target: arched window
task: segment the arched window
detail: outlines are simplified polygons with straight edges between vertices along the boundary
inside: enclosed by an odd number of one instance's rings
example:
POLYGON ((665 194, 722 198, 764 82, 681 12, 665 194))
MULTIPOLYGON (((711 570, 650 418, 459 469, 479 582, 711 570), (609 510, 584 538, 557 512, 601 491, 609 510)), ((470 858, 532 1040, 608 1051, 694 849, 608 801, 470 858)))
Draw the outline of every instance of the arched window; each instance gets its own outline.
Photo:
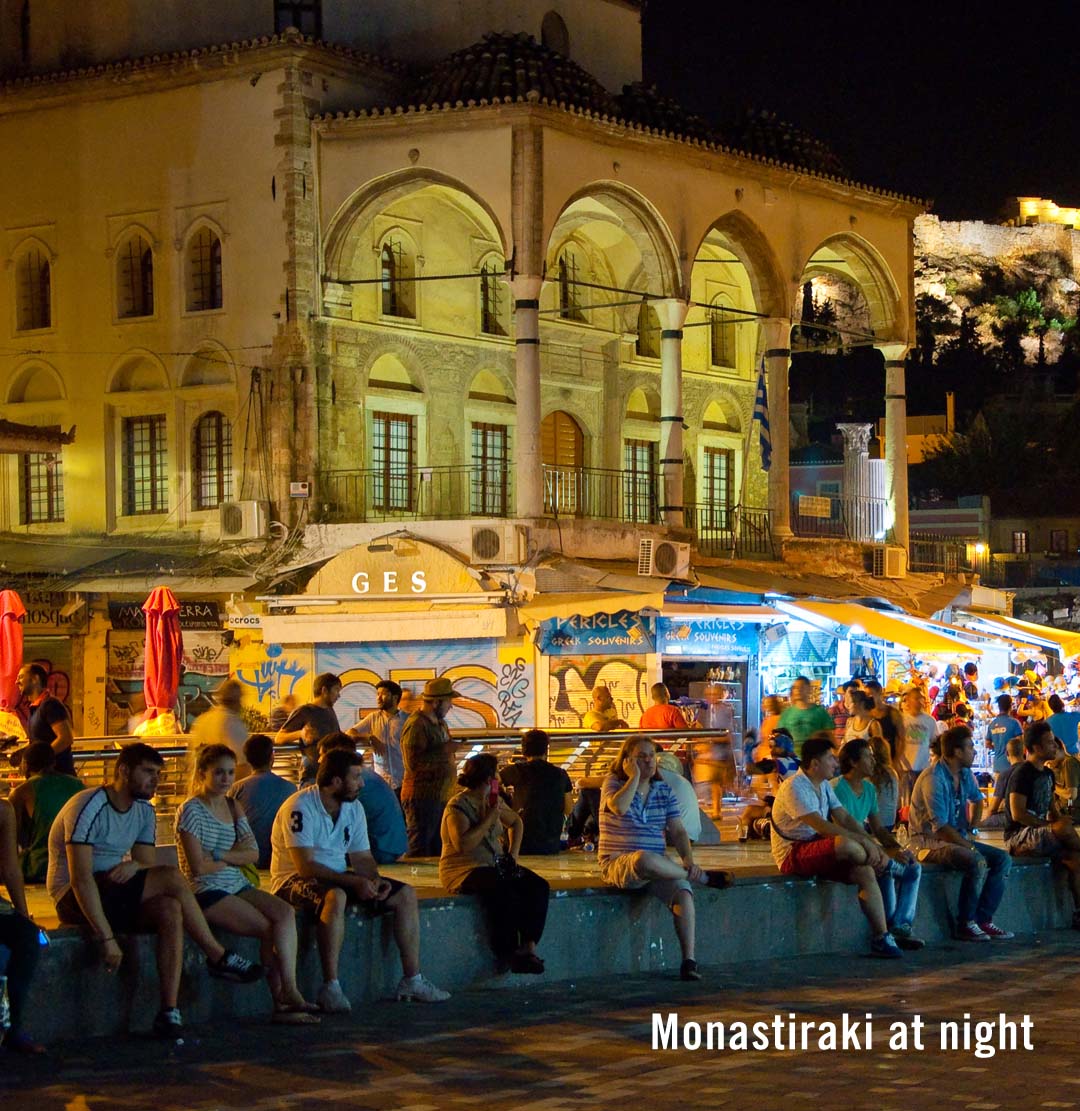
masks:
POLYGON ((212 411, 202 415, 194 425, 192 452, 194 487, 194 505, 197 510, 213 509, 232 498, 232 434, 230 421, 220 412, 212 411))
POLYGON ((208 227, 203 226, 189 240, 186 261, 186 308, 188 312, 196 312, 220 309, 223 303, 222 282, 222 251, 220 238, 208 227))
POLYGON ((16 286, 17 292, 16 327, 19 332, 51 327, 51 271, 48 259, 41 247, 31 246, 20 255, 16 263, 16 286))
POLYGON ((710 311, 710 364, 715 367, 735 368, 736 363, 736 316, 731 312, 732 304, 729 298, 719 295, 713 299, 710 311))
POLYGON ((578 282, 584 280, 584 270, 575 251, 571 248, 566 248, 558 259, 559 310, 561 319, 585 322, 586 318, 583 306, 582 289, 578 282))
POLYGON ((557 12, 551 10, 544 15, 541 27, 541 41, 544 46, 565 57, 569 57, 570 49, 569 33, 565 21, 557 12))
POLYGON ((406 243, 398 237, 391 237, 385 241, 380 252, 381 312, 383 316, 411 319, 415 319, 415 292, 412 280, 415 272, 414 260, 406 243))
POLYGON ((117 251, 117 316, 122 319, 152 316, 154 311, 154 265, 152 247, 141 234, 136 233, 128 238, 117 251))
POLYGON ((650 358, 660 358, 660 336, 661 330, 658 316, 655 310, 650 307, 647 302, 643 300, 638 313, 636 351, 639 356, 650 358))
POLYGON ((500 279, 502 271, 493 257, 481 265, 480 296, 481 331, 488 335, 504 336, 508 334, 506 325, 504 286, 500 279))

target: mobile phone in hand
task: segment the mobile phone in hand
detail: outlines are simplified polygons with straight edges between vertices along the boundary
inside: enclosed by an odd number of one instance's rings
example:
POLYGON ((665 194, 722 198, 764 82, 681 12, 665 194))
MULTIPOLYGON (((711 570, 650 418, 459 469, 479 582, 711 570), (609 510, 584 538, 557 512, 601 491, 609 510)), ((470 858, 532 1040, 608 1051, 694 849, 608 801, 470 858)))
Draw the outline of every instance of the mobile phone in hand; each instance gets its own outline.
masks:
POLYGON ((497 807, 499 800, 500 785, 498 779, 492 779, 490 787, 488 801, 489 807, 497 807))

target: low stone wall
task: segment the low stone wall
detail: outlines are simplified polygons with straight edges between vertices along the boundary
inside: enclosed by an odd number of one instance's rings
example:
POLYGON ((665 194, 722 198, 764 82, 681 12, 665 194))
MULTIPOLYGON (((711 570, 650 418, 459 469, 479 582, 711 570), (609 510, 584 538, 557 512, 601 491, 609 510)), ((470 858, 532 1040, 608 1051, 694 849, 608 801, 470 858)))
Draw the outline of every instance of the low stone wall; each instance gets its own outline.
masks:
MULTIPOLYGON (((867 950, 867 928, 856 904, 855 890, 836 883, 784 878, 763 868, 740 876, 730 890, 696 889, 699 962, 707 976, 709 966, 849 951, 860 956, 867 950)), ((117 976, 105 974, 93 949, 76 929, 56 930, 35 983, 28 1026, 43 1041, 148 1030, 158 1006, 153 936, 125 938, 125 961, 117 976)), ((681 958, 669 911, 653 898, 590 886, 553 889, 546 932, 540 947, 549 981, 653 971, 671 976, 681 958)), ((440 897, 420 901, 423 970, 432 981, 454 992, 474 987, 527 986, 532 977, 496 976, 482 913, 474 898, 440 897)), ((1045 861, 1015 862, 997 923, 1022 935, 1070 925, 1072 906, 1063 877, 1045 861)), ((401 973, 389 920, 349 919, 342 957, 341 980, 354 1005, 391 994, 401 973)), ((188 1025, 215 1018, 269 1015, 270 999, 266 985, 232 986, 209 978, 202 954, 187 944, 180 1004, 188 1025)), ((933 946, 950 939, 960 876, 931 867, 925 869, 915 932, 933 946)), ((321 979, 311 923, 301 926, 300 984, 313 995, 321 979)), ((257 944, 249 939, 227 940, 250 958, 257 959, 257 944)))

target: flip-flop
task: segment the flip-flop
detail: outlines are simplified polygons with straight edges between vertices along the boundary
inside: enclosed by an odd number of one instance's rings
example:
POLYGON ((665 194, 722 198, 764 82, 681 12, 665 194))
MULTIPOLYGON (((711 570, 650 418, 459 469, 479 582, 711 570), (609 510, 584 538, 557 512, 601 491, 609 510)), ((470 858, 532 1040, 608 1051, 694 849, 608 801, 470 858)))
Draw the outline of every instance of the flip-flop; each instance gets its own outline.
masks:
POLYGON ((276 1009, 273 1013, 272 1020, 275 1024, 294 1025, 316 1025, 322 1021, 318 1015, 302 1010, 290 1008, 276 1009))

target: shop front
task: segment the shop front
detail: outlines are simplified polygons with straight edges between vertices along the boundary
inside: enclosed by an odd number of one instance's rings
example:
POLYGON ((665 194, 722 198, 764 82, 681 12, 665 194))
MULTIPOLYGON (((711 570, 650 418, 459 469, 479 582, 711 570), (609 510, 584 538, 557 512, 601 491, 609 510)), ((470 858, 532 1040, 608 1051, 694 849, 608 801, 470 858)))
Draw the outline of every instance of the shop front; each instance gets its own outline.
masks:
POLYGON ((65 704, 72 716, 76 735, 83 730, 83 709, 81 695, 83 680, 86 637, 89 623, 87 602, 83 595, 76 593, 57 593, 23 589, 18 592, 26 611, 23 621, 23 661, 42 665, 48 674, 47 686, 51 694, 65 704))

